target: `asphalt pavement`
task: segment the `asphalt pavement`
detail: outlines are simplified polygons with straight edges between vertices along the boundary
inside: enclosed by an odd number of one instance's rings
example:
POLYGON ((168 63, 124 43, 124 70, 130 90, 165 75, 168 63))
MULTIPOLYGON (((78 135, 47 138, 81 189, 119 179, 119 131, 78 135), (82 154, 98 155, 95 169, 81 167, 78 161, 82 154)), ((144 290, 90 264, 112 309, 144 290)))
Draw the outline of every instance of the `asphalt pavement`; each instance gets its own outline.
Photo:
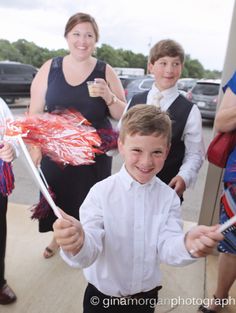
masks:
MULTIPOLYGON (((15 180, 16 180, 14 192, 12 194, 9 198, 9 201, 14 203, 21 204, 25 204, 30 206, 38 202, 39 190, 27 165, 24 156, 21 154, 19 158, 14 161, 14 166, 15 180)), ((205 182, 208 164, 209 162, 205 161, 199 173, 197 181, 194 189, 189 189, 185 192, 184 201, 182 206, 183 216, 184 220, 194 222, 198 221, 205 182)), ((26 112, 29 101, 28 99, 24 99, 16 101, 15 105, 10 107, 11 110, 14 116, 21 115, 26 112)), ((212 131, 213 129, 212 122, 203 119, 203 130, 205 143, 206 147, 208 146, 210 141, 212 137, 212 131)), ((118 171, 122 164, 122 158, 118 155, 113 157, 113 161, 112 172, 114 173, 118 171)))

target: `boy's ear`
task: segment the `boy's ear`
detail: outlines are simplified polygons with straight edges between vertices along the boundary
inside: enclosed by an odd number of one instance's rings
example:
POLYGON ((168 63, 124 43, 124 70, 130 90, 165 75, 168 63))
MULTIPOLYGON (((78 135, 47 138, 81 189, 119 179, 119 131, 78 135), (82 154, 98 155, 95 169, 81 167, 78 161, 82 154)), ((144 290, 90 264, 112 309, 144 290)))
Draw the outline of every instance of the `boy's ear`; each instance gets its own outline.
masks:
POLYGON ((171 145, 170 143, 168 147, 167 146, 166 154, 166 158, 167 158, 170 151, 171 145))
POLYGON ((148 73, 153 74, 152 72, 153 68, 153 64, 152 64, 149 62, 148 61, 147 67, 148 73))
POLYGON ((123 155, 123 144, 119 136, 117 141, 118 147, 118 149, 120 154, 123 155))

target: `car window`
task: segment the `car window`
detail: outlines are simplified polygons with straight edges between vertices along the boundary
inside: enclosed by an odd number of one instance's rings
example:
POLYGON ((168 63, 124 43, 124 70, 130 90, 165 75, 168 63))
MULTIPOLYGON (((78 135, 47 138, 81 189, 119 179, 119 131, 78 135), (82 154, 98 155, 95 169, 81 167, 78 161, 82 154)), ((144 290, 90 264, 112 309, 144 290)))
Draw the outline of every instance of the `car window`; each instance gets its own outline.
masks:
POLYGON ((134 79, 126 78, 120 78, 123 88, 126 88, 133 80, 134 79))
POLYGON ((197 83, 193 89, 192 92, 196 94, 200 94, 210 96, 218 95, 219 91, 219 89, 220 85, 216 84, 205 84, 197 83))
POLYGON ((146 79, 148 80, 145 80, 141 83, 140 88, 147 90, 145 89, 150 89, 151 88, 154 81, 153 79, 146 79))

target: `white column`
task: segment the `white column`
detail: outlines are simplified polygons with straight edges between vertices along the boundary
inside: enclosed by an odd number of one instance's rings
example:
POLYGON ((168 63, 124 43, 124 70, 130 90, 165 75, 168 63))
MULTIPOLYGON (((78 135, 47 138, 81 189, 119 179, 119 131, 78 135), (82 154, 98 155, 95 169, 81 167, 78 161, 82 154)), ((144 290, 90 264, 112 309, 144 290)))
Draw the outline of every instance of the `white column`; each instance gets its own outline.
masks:
MULTIPOLYGON (((199 224, 204 224, 209 225, 214 224, 218 222, 219 203, 219 199, 222 189, 222 178, 223 170, 209 163, 207 174, 202 202, 200 215, 199 220, 199 224)), ((226 52, 224 65, 222 75, 222 87, 228 81, 236 69, 236 2, 235 0, 233 11, 230 29, 228 43, 226 52)), ((222 97, 222 90, 221 88, 218 105, 220 104, 222 97)))

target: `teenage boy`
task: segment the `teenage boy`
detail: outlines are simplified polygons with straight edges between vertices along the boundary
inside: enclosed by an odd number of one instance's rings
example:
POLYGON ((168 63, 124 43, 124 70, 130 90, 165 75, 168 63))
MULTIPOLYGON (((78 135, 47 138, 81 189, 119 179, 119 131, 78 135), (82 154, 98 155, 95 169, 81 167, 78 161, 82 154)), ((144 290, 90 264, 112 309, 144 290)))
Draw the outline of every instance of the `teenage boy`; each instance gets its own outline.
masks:
POLYGON ((180 94, 177 88, 177 82, 181 75, 184 64, 184 50, 180 44, 173 40, 166 39, 160 41, 153 46, 150 51, 148 65, 149 72, 154 75, 155 82, 150 90, 133 96, 128 105, 126 110, 137 104, 143 103, 150 104, 157 104, 163 111, 167 111, 172 121, 172 138, 170 151, 162 171, 158 172, 158 177, 174 189, 183 201, 183 192, 189 187, 193 187, 196 181, 198 173, 204 161, 205 151, 202 132, 202 121, 200 112, 197 106, 193 104, 180 94))
POLYGON ((84 297, 84 313, 106 312, 153 313, 158 300, 158 291, 161 287, 161 275, 159 265, 161 261, 176 266, 190 264, 194 259, 190 253, 192 251, 194 257, 201 257, 210 253, 222 236, 216 232, 217 227, 197 226, 186 234, 183 234, 180 205, 180 200, 175 191, 155 176, 162 169, 169 151, 171 135, 171 121, 166 112, 162 112, 156 106, 138 105, 126 112, 122 120, 118 144, 119 151, 124 159, 124 164, 119 172, 94 185, 91 189, 80 209, 80 222, 62 211, 63 218, 57 220, 54 224, 54 232, 57 243, 62 247, 61 256, 70 266, 84 268, 84 273, 88 283, 84 297))

